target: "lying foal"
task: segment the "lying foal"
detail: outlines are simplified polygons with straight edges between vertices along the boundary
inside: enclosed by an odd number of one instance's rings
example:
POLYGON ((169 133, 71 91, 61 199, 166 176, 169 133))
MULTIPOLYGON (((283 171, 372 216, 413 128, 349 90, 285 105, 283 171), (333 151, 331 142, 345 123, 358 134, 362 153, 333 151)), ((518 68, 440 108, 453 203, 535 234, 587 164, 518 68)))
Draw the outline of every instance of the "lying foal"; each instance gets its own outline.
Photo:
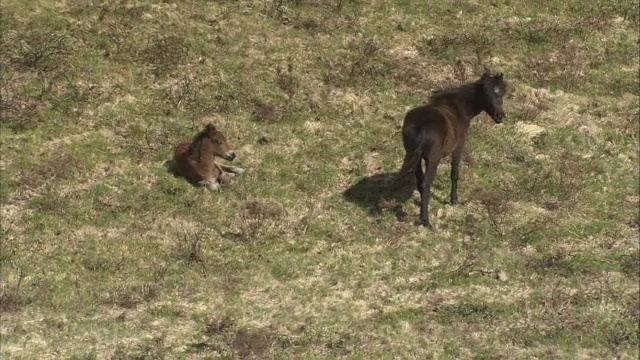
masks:
POLYGON ((215 156, 221 157, 229 161, 233 161, 236 157, 235 153, 227 142, 223 134, 218 131, 214 125, 210 123, 199 133, 194 138, 192 142, 185 142, 176 146, 174 153, 174 159, 176 170, 178 175, 184 177, 191 183, 197 186, 202 186, 212 190, 218 190, 221 185, 231 185, 234 183, 233 178, 237 175, 244 173, 244 169, 237 167, 220 165, 215 162, 215 156))

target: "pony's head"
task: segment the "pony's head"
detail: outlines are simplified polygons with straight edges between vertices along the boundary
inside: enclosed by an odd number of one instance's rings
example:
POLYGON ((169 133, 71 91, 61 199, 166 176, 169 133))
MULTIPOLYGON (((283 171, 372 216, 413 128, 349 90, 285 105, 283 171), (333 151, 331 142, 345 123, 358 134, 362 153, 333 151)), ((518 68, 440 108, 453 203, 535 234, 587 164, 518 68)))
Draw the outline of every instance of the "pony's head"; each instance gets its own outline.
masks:
POLYGON ((482 94, 481 98, 484 111, 498 124, 503 122, 506 118, 503 108, 503 98, 507 89, 506 83, 503 79, 503 73, 492 74, 489 72, 485 72, 477 82, 476 82, 480 89, 482 94))
POLYGON ((212 151, 214 156, 218 156, 230 161, 234 160, 236 156, 235 152, 232 150, 225 137, 222 133, 217 130, 215 126, 211 123, 208 123, 205 128, 201 134, 202 140, 210 142, 212 151))

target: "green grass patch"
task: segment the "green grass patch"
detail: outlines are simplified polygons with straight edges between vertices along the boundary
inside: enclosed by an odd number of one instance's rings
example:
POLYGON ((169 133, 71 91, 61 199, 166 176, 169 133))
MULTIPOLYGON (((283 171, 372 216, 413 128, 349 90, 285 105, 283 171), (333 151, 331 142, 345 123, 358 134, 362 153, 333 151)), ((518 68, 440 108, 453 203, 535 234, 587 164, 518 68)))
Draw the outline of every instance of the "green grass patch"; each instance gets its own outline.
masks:
POLYGON ((0 357, 32 359, 51 357, 86 359, 333 358, 638 358, 639 203, 638 148, 638 4, 625 0, 590 5, 580 1, 438 1, 418 6, 415 2, 305 1, 191 2, 187 7, 168 2, 127 3, 109 0, 99 4, 7 1, 1 15, 0 134, 0 308, 2 316, 0 357), (510 89, 504 105, 508 120, 498 127, 484 114, 473 121, 460 179, 460 205, 449 206, 450 160, 443 159, 433 186, 431 209, 433 231, 414 226, 420 208, 413 181, 405 189, 390 186, 404 155, 399 132, 406 110, 424 103, 433 90, 474 80, 486 68, 504 73, 510 89), (172 175, 167 167, 177 143, 189 140, 208 122, 217 124, 239 156, 233 163, 248 170, 231 186, 213 194, 172 175))

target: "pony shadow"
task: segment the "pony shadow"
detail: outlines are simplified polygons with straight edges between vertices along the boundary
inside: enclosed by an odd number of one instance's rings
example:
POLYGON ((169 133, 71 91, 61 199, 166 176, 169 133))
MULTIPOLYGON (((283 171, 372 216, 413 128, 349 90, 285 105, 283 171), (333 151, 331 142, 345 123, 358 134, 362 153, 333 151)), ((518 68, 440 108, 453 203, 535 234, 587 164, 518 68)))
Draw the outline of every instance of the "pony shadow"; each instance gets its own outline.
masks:
POLYGON ((343 192, 343 196, 346 200, 359 206, 365 210, 371 215, 379 216, 385 211, 390 211, 394 213, 398 221, 407 221, 408 215, 402 204, 412 197, 413 189, 409 182, 400 182, 399 185, 396 181, 398 173, 382 173, 364 177, 343 192))
MULTIPOLYGON (((385 211, 389 211, 393 212, 397 219, 403 222, 408 221, 408 215, 402 204, 411 199, 415 188, 415 181, 413 178, 397 181, 399 174, 397 171, 392 173, 387 173, 375 174, 371 176, 364 177, 356 183, 345 190, 342 194, 346 200, 355 204, 366 210, 371 215, 380 215, 385 211)), ((414 204, 419 207, 420 203, 418 199, 414 199, 414 204)), ((437 201, 443 202, 444 200, 434 196, 437 201)))

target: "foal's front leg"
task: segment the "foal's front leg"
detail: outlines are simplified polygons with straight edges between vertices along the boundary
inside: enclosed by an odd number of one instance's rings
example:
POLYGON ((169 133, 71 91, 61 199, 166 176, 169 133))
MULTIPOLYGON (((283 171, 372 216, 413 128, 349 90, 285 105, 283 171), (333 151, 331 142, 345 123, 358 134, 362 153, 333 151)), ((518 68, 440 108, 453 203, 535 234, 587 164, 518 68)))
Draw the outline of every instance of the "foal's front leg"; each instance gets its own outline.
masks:
POLYGON ((223 165, 219 164, 217 165, 225 172, 240 175, 244 173, 245 171, 245 169, 239 167, 223 165))
POLYGON ((455 149, 451 156, 451 188, 450 201, 451 205, 455 205, 458 201, 458 187, 459 173, 459 169, 462 153, 464 147, 462 145, 455 149))

